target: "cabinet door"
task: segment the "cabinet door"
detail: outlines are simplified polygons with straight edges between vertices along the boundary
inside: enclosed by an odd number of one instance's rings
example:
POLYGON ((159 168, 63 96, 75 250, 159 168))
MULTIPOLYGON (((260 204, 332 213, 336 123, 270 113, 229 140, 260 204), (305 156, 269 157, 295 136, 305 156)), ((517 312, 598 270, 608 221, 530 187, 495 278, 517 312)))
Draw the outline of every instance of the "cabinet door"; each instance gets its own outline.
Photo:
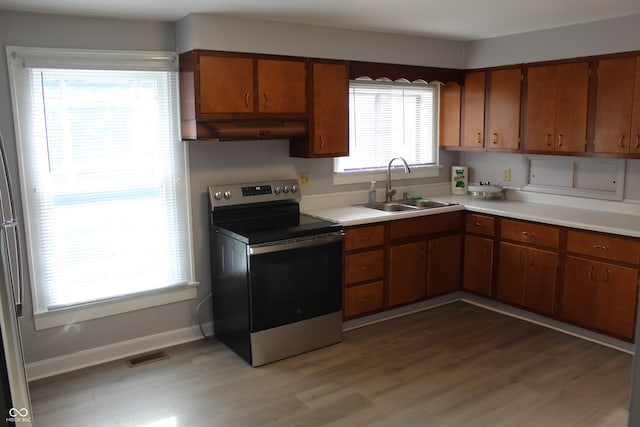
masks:
POLYGON ((637 295, 638 273, 637 269, 602 263, 598 272, 598 287, 596 291, 594 314, 594 327, 629 340, 634 339, 634 331, 637 295))
POLYGON ((455 291, 460 289, 461 267, 461 235, 454 235, 430 240, 428 243, 427 296, 433 296, 455 291))
POLYGON ((499 251, 499 269, 497 289, 497 296, 499 299, 512 304, 523 305, 524 301, 526 268, 527 262, 527 248, 523 246, 504 242, 500 242, 499 251))
POLYGON ((575 323, 580 325, 589 327, 593 325, 593 315, 595 304, 598 282, 598 263, 581 258, 571 256, 567 256, 565 264, 565 276, 563 286, 563 293, 561 307, 561 318, 575 323))
POLYGON ((324 63, 313 63, 313 107, 311 129, 313 149, 313 153, 317 155, 328 155, 339 156, 348 155, 348 131, 349 121, 348 102, 348 72, 346 64, 324 63))
POLYGON ((631 153, 640 154, 640 56, 636 58, 636 63, 634 91, 634 96, 632 116, 631 143, 631 153))
POLYGON ((450 82, 440 87, 440 146, 444 148, 455 148, 460 147, 461 93, 461 86, 454 82, 450 82))
POLYGON ((463 288, 487 296, 491 296, 492 271, 493 265, 493 240, 470 235, 465 236, 464 253, 463 288))
POLYGON ((393 306, 407 303, 423 299, 426 295, 427 253, 427 242, 418 242, 400 245, 390 246, 389 292, 389 305, 393 306))
POLYGON ((554 151, 554 145, 556 94, 556 66, 539 66, 529 68, 527 75, 527 100, 526 129, 525 142, 527 151, 554 151))
POLYGON ((462 138, 461 145, 468 148, 476 148, 480 149, 484 147, 485 89, 485 72, 472 72, 466 74, 463 92, 462 127, 462 138))
POLYGON ((523 299, 523 305, 527 308, 544 314, 551 315, 553 311, 556 286, 556 275, 558 263, 558 254, 554 252, 532 248, 528 248, 526 256, 526 268, 525 283, 523 299))
POLYGON ((588 102, 589 72, 589 64, 585 62, 562 64, 556 67, 556 81, 555 134, 554 145, 556 151, 567 152, 584 152, 586 147, 587 108, 588 102))
POLYGON ((261 113, 297 113, 304 114, 306 111, 306 64, 302 61, 274 60, 260 59, 257 64, 258 68, 258 111, 261 113))
POLYGON ((598 64, 594 151, 602 153, 628 153, 630 149, 630 135, 635 73, 636 58, 632 57, 626 58, 620 58, 600 60, 598 64))
POLYGON ((488 98, 488 136, 489 140, 488 147, 489 150, 504 150, 515 151, 519 149, 520 108, 521 83, 521 72, 520 68, 499 70, 490 72, 490 84, 488 98))
POLYGON ((383 270, 384 252, 382 248, 378 250, 345 255, 344 266, 345 285, 347 285, 382 278, 383 276, 383 270))
POLYGON ((380 310, 383 308, 384 300, 384 286, 382 281, 380 281, 352 287, 345 288, 344 315, 345 318, 353 317, 362 314, 380 310))
POLYGON ((232 113, 247 113, 254 112, 254 79, 253 58, 246 58, 206 55, 199 55, 199 114, 232 113))

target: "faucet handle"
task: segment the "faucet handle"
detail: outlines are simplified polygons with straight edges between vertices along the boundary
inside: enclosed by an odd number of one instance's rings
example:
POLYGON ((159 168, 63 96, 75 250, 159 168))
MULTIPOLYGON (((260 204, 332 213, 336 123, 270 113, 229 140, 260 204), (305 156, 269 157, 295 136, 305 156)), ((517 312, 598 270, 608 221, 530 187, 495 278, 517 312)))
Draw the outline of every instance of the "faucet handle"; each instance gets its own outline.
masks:
POLYGON ((408 200, 408 192, 403 192, 403 199, 401 200, 408 200))

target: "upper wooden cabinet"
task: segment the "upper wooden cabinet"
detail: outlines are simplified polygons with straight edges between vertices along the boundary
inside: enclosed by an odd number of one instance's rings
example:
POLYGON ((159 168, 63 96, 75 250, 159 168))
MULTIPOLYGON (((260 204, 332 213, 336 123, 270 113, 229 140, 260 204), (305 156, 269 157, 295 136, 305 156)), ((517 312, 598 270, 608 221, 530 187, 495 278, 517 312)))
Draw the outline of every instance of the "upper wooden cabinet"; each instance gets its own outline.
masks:
POLYGON ((580 153, 585 151, 586 147, 587 115, 589 80, 589 62, 584 62, 571 63, 545 66, 537 66, 528 68, 527 77, 527 88, 525 146, 527 152, 565 152, 580 153))
POLYGON ((461 132, 460 146, 471 149, 484 149, 484 143, 485 98, 485 86, 486 74, 484 71, 467 73, 465 77, 464 87, 462 93, 462 109, 461 132))
POLYGON ((204 52, 194 53, 197 64, 195 68, 196 94, 196 118, 200 119, 222 114, 249 114, 254 113, 299 114, 303 117, 306 112, 306 64, 304 60, 273 59, 254 58, 249 56, 233 56, 204 52))
POLYGON ((461 129, 461 86, 455 82, 450 82, 440 87, 440 140, 439 144, 441 148, 450 149, 460 147, 461 137, 460 131, 461 129))
POLYGON ((520 67, 507 69, 494 70, 490 72, 489 77, 487 112, 487 149, 501 151, 518 151, 520 147, 520 110, 522 73, 520 67))
POLYGON ((292 139, 290 146, 290 155, 297 157, 327 157, 346 156, 349 152, 349 119, 348 96, 348 64, 344 62, 313 62, 311 69, 311 77, 309 85, 310 101, 309 110, 309 139, 292 139))
POLYGON ((638 85, 640 85, 640 80, 637 63, 640 61, 639 57, 622 57, 618 58, 604 59, 598 61, 597 76, 596 110, 595 115, 594 153, 616 153, 623 154, 640 152, 640 101, 638 85))

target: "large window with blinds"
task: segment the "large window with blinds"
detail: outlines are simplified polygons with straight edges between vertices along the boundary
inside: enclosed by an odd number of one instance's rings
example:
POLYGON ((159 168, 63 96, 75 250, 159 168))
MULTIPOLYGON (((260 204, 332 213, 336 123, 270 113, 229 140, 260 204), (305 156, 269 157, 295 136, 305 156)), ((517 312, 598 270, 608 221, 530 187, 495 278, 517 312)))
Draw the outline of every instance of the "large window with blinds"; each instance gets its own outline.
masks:
POLYGON ((386 79, 373 80, 368 78, 360 78, 349 82, 350 153, 348 157, 336 158, 334 170, 337 174, 362 173, 385 169, 391 158, 401 156, 415 169, 437 166, 438 160, 438 86, 421 81, 410 82, 406 80, 393 81, 386 79))
POLYGON ((108 303, 127 301, 126 307, 115 312, 146 307, 144 296, 161 303, 195 297, 185 145, 179 139, 175 58, 174 54, 96 52, 14 48, 9 53, 17 128, 18 146, 35 315, 39 316, 95 304, 102 305, 101 313, 114 314, 103 306, 108 303), (131 304, 131 298, 138 298, 142 304, 131 304))

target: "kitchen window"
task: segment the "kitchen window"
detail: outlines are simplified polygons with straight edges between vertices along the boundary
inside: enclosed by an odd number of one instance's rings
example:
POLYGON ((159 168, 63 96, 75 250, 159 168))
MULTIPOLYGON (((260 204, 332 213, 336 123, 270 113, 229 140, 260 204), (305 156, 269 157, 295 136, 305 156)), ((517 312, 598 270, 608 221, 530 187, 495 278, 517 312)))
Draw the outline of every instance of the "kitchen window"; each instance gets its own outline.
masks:
POLYGON ((16 48, 8 48, 21 177, 23 203, 36 327, 42 328, 188 299, 196 297, 193 269, 186 147, 179 138, 176 56, 170 52, 106 52, 16 48))
POLYGON ((384 179, 387 165, 392 158, 402 156, 412 167, 412 177, 438 176, 438 85, 427 83, 421 80, 410 82, 404 79, 396 81, 385 79, 358 78, 349 82, 349 156, 334 159, 334 183, 362 182, 384 179))

